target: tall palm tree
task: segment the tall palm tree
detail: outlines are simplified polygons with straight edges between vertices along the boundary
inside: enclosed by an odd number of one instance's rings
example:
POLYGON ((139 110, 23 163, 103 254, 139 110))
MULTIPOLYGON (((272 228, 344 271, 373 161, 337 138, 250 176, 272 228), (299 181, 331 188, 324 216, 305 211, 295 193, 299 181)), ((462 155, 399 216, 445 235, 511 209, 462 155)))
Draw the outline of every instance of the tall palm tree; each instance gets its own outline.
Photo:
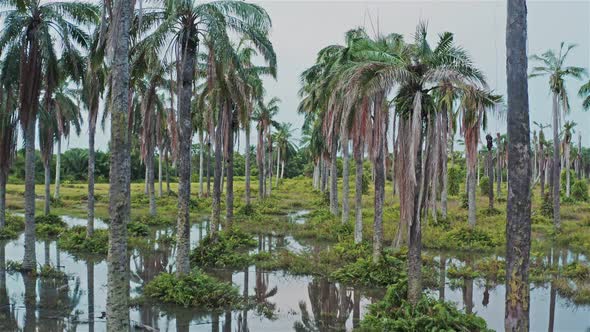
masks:
MULTIPOLYGON (((130 217, 130 190, 129 186, 130 170, 129 157, 130 153, 129 134, 129 113, 131 101, 129 97, 130 77, 129 53, 130 45, 130 33, 134 4, 130 1, 119 0, 107 2, 109 18, 107 56, 111 65, 110 78, 110 99, 108 103, 111 119, 111 134, 110 149, 111 153, 109 199, 109 215, 110 219, 109 236, 108 261, 107 318, 107 331, 129 331, 129 284, 127 246, 127 227, 130 217)), ((106 24, 103 17, 102 25, 106 24)))
POLYGON ((50 168, 53 155, 53 149, 57 134, 57 117, 53 108, 49 105, 44 105, 38 116, 39 117, 38 126, 38 134, 41 157, 44 169, 45 187, 45 195, 44 199, 45 203, 44 208, 44 214, 47 215, 50 213, 50 181, 51 177, 50 168))
POLYGON ((559 230, 561 226, 560 209, 560 150, 559 131, 561 119, 561 113, 566 114, 570 112, 569 99, 565 83, 566 79, 570 78, 581 79, 585 73, 585 69, 574 66, 567 66, 565 63, 570 52, 576 46, 562 42, 557 53, 553 50, 549 50, 540 55, 535 55, 531 56, 531 60, 539 63, 539 66, 533 67, 528 77, 549 76, 549 87, 552 94, 553 139, 553 167, 552 171, 553 179, 553 186, 552 190, 553 198, 553 210, 554 226, 559 230))
POLYGON ((563 149, 563 154, 565 163, 566 179, 566 197, 570 197, 571 189, 571 180, 570 169, 571 165, 570 158, 571 145, 573 134, 575 132, 574 128, 576 125, 576 123, 572 121, 568 121, 564 123, 563 149))
POLYGON ((293 131, 291 123, 280 123, 275 134, 274 140, 276 144, 277 154, 277 163, 276 186, 278 190, 279 178, 282 179, 284 175, 285 164, 289 157, 293 156, 296 152, 297 148, 292 141, 293 131))
POLYGON ((143 47, 152 48, 159 52, 168 49, 174 49, 178 62, 177 72, 178 82, 178 101, 179 145, 178 162, 179 186, 177 274, 185 274, 189 272, 190 229, 189 223, 190 179, 190 153, 192 133, 191 118, 191 97, 193 93, 193 84, 195 80, 195 61, 200 40, 204 35, 210 40, 214 40, 217 48, 216 52, 225 52, 229 49, 230 41, 227 30, 231 30, 241 35, 245 35, 265 46, 264 41, 260 39, 270 27, 271 23, 268 14, 259 6, 239 1, 227 1, 199 2, 191 0, 166 1, 163 8, 145 12, 146 22, 144 31, 150 31, 150 35, 145 39, 143 47), (172 43, 174 48, 167 47, 172 43))
MULTIPOLYGON (((9 172, 15 157, 18 132, 16 128, 18 120, 17 115, 17 104, 16 96, 18 92, 18 85, 14 82, 18 82, 17 54, 8 55, 1 64, 0 69, 0 229, 4 227, 6 222, 6 185, 9 172)), ((1 250, 4 250, 4 246, 2 246, 1 250)))
POLYGON ((508 188, 506 238, 506 280, 505 311, 505 331, 529 331, 530 290, 528 280, 528 274, 530 250, 531 222, 531 204, 530 179, 531 175, 530 160, 530 134, 527 73, 527 41, 526 0, 509 0, 507 10, 506 46, 507 50, 507 86, 508 112, 507 116, 508 153, 508 188))
MULTIPOLYGON (((34 246, 35 232, 34 218, 35 214, 35 181, 34 177, 35 151, 35 124, 39 107, 39 100, 42 82, 55 82, 57 61, 58 48, 61 48, 61 54, 77 54, 77 47, 85 48, 88 44, 88 36, 79 26, 98 21, 98 7, 94 4, 78 2, 55 2, 32 0, 15 1, 11 0, 1 0, 0 5, 6 8, 0 15, 3 20, 4 28, 0 34, 0 50, 10 54, 12 48, 20 48, 20 69, 19 117, 25 143, 25 253, 23 261, 23 269, 30 270, 35 269, 35 250, 34 246), (58 34, 60 38, 54 38, 54 33, 58 34)), ((53 91, 52 84, 46 86, 45 96, 51 96, 53 91)))
POLYGON ((271 126, 275 126, 279 125, 272 119, 278 114, 280 99, 273 97, 266 103, 260 101, 255 110, 252 119, 258 123, 257 127, 258 133, 257 154, 257 158, 259 173, 259 198, 261 199, 270 195, 270 189, 266 184, 266 179, 268 175, 268 170, 266 166, 267 154, 267 148, 271 143, 271 126))

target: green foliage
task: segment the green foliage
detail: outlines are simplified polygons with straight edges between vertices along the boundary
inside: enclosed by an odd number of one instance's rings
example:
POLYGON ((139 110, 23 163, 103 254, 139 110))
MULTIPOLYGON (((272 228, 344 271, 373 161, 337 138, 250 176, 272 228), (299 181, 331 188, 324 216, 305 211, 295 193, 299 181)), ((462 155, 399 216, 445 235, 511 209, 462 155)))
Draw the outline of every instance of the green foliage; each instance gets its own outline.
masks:
MULTIPOLYGON (((363 173, 362 180, 362 184, 361 189, 362 187, 362 194, 364 195, 368 194, 371 181, 369 176, 365 173, 363 173)), ((329 204, 329 199, 328 202, 329 204)))
POLYGON ((473 314, 467 314, 457 309, 455 305, 449 302, 440 301, 423 294, 417 304, 412 304, 407 301, 407 281, 403 280, 396 283, 389 287, 383 300, 369 306, 369 310, 362 321, 361 326, 362 330, 377 331, 489 331, 486 324, 485 320, 473 314))
POLYGON ((587 181, 583 180, 580 180, 575 182, 571 188, 571 197, 575 199, 576 201, 587 202, 589 198, 587 181))
POLYGON ((376 264, 373 262, 371 257, 359 258, 356 262, 348 264, 342 268, 336 270, 329 276, 335 280, 347 284, 351 284, 375 287, 385 287, 397 282, 405 275, 406 267, 406 252, 399 252, 393 255, 384 254, 376 264))
POLYGON ((446 249, 473 250, 488 250, 493 249, 503 244, 500 238, 501 234, 498 234, 494 237, 491 233, 479 228, 471 228, 462 224, 456 226, 450 230, 445 232, 442 232, 438 229, 432 231, 430 230, 426 233, 424 242, 431 248, 446 249))
POLYGON ((547 218, 553 218, 553 202, 552 197, 549 192, 548 190, 543 197, 543 200, 541 206, 541 215, 547 218))
POLYGON ((480 178, 479 188, 482 195, 488 195, 490 186, 490 181, 489 177, 485 176, 484 176, 480 178))
POLYGON ((352 223, 342 223, 340 219, 335 217, 329 210, 322 208, 323 209, 318 209, 308 214, 306 222, 302 225, 298 225, 295 234, 297 237, 308 238, 314 238, 320 240, 340 241, 351 237, 353 232, 353 227, 352 223))
POLYGON ((67 277, 66 273, 50 265, 43 265, 39 271, 38 272, 38 276, 41 278, 45 279, 62 280, 66 279, 67 277))
POLYGON ((464 175, 459 166, 455 165, 456 166, 449 167, 448 170, 448 194, 452 196, 456 196, 459 195, 460 187, 461 184, 464 178, 464 175))
POLYGON ((460 198, 461 200, 461 208, 466 209, 468 209, 469 205, 469 201, 467 193, 462 193, 460 198))
POLYGON ((143 215, 133 219, 137 223, 149 226, 166 226, 173 225, 174 223, 174 219, 170 218, 164 218, 158 215, 154 216, 148 215, 143 215))
POLYGON ((194 307, 212 309, 219 309, 231 307, 240 303, 240 298, 238 289, 229 283, 219 281, 195 269, 189 274, 184 276, 178 277, 173 274, 165 273, 161 273, 145 286, 144 293, 147 296, 162 302, 179 305, 186 307, 194 307))
POLYGON ((25 227, 24 218, 10 214, 6 214, 6 223, 4 228, 0 229, 0 240, 4 240, 13 239, 17 238, 19 233, 23 231, 25 227))
POLYGON ((144 237, 149 235, 149 230, 150 232, 149 226, 146 225, 138 222, 131 222, 127 224, 128 235, 138 237, 144 237))
POLYGON ((208 235, 201 241, 198 247, 193 250, 190 256, 191 262, 195 265, 201 267, 234 267, 239 268, 247 266, 252 263, 252 259, 246 250, 256 246, 257 242, 250 234, 234 229, 231 230, 218 232, 217 237, 212 237, 208 235))
POLYGON ((63 233, 58 240, 58 246, 63 249, 75 253, 106 255, 108 250, 108 234, 107 230, 95 229, 92 238, 86 238, 86 227, 82 226, 75 226, 63 233))
MULTIPOLYGON (((561 191, 564 193, 566 192, 567 183, 566 179, 567 180, 566 176, 567 174, 565 169, 562 169, 560 176, 561 191)), ((574 170, 570 169, 570 185, 573 185, 576 180, 576 175, 574 170)))
POLYGON ((54 225, 58 226, 65 227, 67 226, 60 216, 59 216, 51 214, 47 215, 39 215, 35 216, 35 224, 38 225, 42 224, 49 225, 54 225))
POLYGON ((36 225, 35 230, 37 236, 41 238, 51 238, 59 236, 61 234, 67 230, 67 228, 60 225, 50 224, 42 224, 44 223, 36 225))
POLYGON ((562 274, 564 277, 582 280, 588 280, 589 277, 590 279, 590 267, 581 263, 577 262, 573 262, 563 267, 563 271, 562 274))

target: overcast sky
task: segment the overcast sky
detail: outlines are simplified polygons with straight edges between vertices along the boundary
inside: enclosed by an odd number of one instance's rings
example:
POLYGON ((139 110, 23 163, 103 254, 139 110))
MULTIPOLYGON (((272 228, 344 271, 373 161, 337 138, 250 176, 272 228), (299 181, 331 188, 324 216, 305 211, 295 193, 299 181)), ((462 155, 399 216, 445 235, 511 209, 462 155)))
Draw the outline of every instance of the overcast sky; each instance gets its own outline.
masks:
MULTIPOLYGON (((276 81, 268 79, 265 83, 268 97, 277 96, 282 100, 281 107, 277 120, 281 122, 291 122, 298 130, 304 120, 296 111, 299 100, 297 93, 300 87, 299 76, 302 71, 313 64, 318 50, 329 44, 343 43, 344 32, 363 25, 370 34, 398 32, 410 39, 419 20, 427 20, 432 44, 436 41, 437 34, 444 31, 454 32, 457 43, 462 46, 471 54, 474 61, 485 72, 490 87, 505 96, 505 45, 506 1, 376 1, 370 2, 348 1, 278 1, 256 1, 271 15, 273 25, 271 37, 278 58, 278 77, 276 81)), ((590 68, 590 0, 560 1, 528 1, 528 47, 530 55, 541 53, 550 48, 557 49, 561 41, 578 44, 577 48, 571 52, 568 64, 590 68)), ((549 123, 551 119, 551 103, 546 78, 535 78, 529 82, 531 121, 549 123)), ((571 99, 572 113, 567 118, 578 123, 577 130, 582 132, 584 145, 590 145, 590 114, 581 111, 581 99, 577 97, 577 91, 582 82, 571 80, 566 83, 571 99)), ((81 137, 71 137, 68 147, 87 147, 87 128, 83 129, 81 137)), ((97 133, 97 148, 105 151, 110 134, 99 129, 97 133)), ((505 119, 490 121, 488 132, 505 132, 505 119)))

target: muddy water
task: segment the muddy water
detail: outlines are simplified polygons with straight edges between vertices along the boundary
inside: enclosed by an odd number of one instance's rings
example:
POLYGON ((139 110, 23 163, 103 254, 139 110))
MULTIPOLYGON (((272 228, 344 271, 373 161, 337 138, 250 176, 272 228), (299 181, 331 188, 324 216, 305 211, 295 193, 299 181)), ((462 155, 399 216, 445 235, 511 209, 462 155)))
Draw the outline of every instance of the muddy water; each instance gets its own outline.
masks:
MULTIPOLYGON (((131 324, 166 331, 290 331, 296 328, 301 331, 313 331, 352 330, 366 311, 367 305, 379 299, 370 297, 379 292, 348 287, 319 278, 304 276, 292 276, 281 271, 267 273, 253 266, 240 271, 215 271, 216 276, 235 284, 243 295, 252 297, 258 305, 250 310, 213 313, 165 306, 146 305, 130 309, 131 324)), ((107 268, 105 260, 97 261, 90 258, 78 258, 58 250, 54 241, 38 241, 36 249, 38 263, 56 265, 70 277, 67 281, 49 282, 41 280, 23 279, 22 274, 0 274, 0 331, 27 330, 52 331, 104 331, 106 326, 104 315, 106 302, 107 268)), ((548 283, 531 287, 531 331, 547 331, 552 316, 554 331, 583 331, 590 327, 590 306, 574 306, 570 301, 552 290, 548 283)), ((503 331, 505 286, 486 287, 486 282, 481 279, 453 282, 444 278, 444 299, 455 302, 461 308, 474 312, 486 319, 490 328, 503 331)), ((174 270, 174 247, 159 247, 155 244, 153 250, 144 251, 134 250, 130 255, 130 289, 132 298, 140 295, 144 285, 161 272, 174 270)), ((291 237, 260 236, 257 251, 272 251, 283 247, 296 252, 310 249, 311 244, 298 242, 291 237)), ((0 261, 22 261, 24 239, 22 235, 18 240, 0 243, 0 261)), ((207 233, 209 224, 205 221, 191 227, 191 246, 195 247, 207 233)), ((74 218, 63 218, 70 225, 85 225, 85 220, 74 218)), ((156 237, 173 231, 169 229, 158 231, 156 237)), ((441 296, 439 290, 431 290, 432 296, 441 296)), ((102 223, 97 223, 97 227, 107 227, 102 223)), ((574 259, 568 255, 563 261, 574 259)))

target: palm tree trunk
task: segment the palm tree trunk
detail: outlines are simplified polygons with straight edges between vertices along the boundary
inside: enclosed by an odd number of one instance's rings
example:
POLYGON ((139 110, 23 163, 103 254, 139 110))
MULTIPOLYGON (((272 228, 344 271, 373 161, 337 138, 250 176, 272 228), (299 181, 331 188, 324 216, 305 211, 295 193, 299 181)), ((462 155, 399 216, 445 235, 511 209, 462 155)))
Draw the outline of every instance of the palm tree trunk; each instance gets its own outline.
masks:
MULTIPOLYGON (((507 76, 508 108, 507 122, 508 148, 508 195, 507 199, 506 256, 505 331, 529 331, 530 290, 528 279, 528 273, 530 254, 531 220, 531 203, 530 180, 531 175, 530 160, 530 140, 528 90, 526 0, 508 0, 506 41, 507 53, 507 76)), ((554 183, 559 183, 558 179, 554 179, 554 183)))
POLYGON ((476 224, 476 187, 475 170, 469 167, 467 177, 467 184, 468 206, 468 223, 469 227, 474 228, 476 224))
POLYGON ((281 156, 281 148, 277 148, 277 157, 276 174, 276 182, 275 186, 278 190, 279 184, 280 166, 281 156))
POLYGON ((50 156, 47 161, 47 162, 44 163, 44 178, 45 182, 44 189, 44 214, 49 216, 50 212, 50 207, 51 203, 50 192, 51 177, 50 170, 50 158, 51 160, 50 156))
POLYGON ((227 183, 226 194, 226 227, 231 230, 233 219, 233 204, 234 200, 233 177, 233 166, 234 142, 233 119, 233 115, 231 111, 230 103, 228 102, 226 107, 227 109, 226 116, 227 114, 229 125, 228 124, 229 132, 226 133, 227 145, 228 152, 226 158, 227 183))
POLYGON ((448 133, 449 125, 448 113, 445 105, 440 113, 442 113, 441 140, 441 149, 442 147, 441 155, 442 179, 441 202, 441 214, 443 219, 447 219, 448 201, 448 169, 447 165, 448 161, 449 145, 449 137, 448 133))
POLYGON ((560 153, 559 130, 559 110, 558 97, 554 92, 553 97, 553 166, 552 170, 553 180, 553 185, 552 189, 553 197, 553 213, 554 225, 557 230, 561 229, 560 210, 560 153))
POLYGON ((268 160, 268 173, 266 174, 268 177, 267 196, 269 197, 271 196, 272 188, 272 178, 273 176, 272 171, 273 167, 272 163, 273 161, 272 144, 269 139, 268 142, 269 147, 268 160))
POLYGON ((285 160, 282 160, 281 163, 281 177, 280 175, 281 180, 284 179, 284 175, 285 165, 286 164, 285 160))
POLYGON ((146 158, 146 169, 148 170, 147 175, 148 186, 149 204, 149 212, 151 216, 155 216, 157 213, 156 207, 155 192, 155 187, 154 183, 155 181, 155 177, 153 155, 153 147, 146 158))
MULTIPOLYGON (((0 230, 4 228, 6 224, 6 186, 7 178, 6 174, 4 170, 0 170, 0 230)), ((1 248, 4 248, 3 244, 1 248)))
MULTIPOLYGON (((496 190, 497 195, 499 198, 501 194, 502 178, 502 170, 501 159, 499 151, 498 151, 497 155, 497 159, 496 176, 497 177, 496 182, 497 189, 496 190)), ((499 150, 499 146, 497 149, 499 150)))
POLYGON ((204 156, 204 139, 202 130, 199 130, 199 197, 203 197, 204 190, 203 181, 204 156))
POLYGON ((570 198, 571 190, 571 185, 570 164, 570 144, 569 142, 565 142, 564 147, 565 171, 566 169, 566 197, 570 198))
POLYGON ((209 197, 211 192, 210 188, 211 186, 210 167, 211 153, 211 140, 209 135, 208 137, 207 150, 206 171, 207 183, 206 196, 209 197))
POLYGON ((396 192, 397 192, 396 185, 395 171, 396 153, 397 146, 396 145, 396 125, 397 115, 394 110, 393 114, 392 135, 392 162, 391 166, 392 186, 392 196, 395 196, 396 192))
POLYGON ((89 138, 88 161, 88 183, 87 218, 88 216, 87 225, 87 237, 89 238, 93 236, 94 226, 94 215, 95 197, 94 193, 95 179, 95 134, 96 128, 91 123, 89 126, 89 138))
POLYGON ((180 43, 182 46, 181 54, 182 54, 179 83, 178 110, 178 134, 179 142, 177 167, 179 176, 178 197, 177 244, 176 260, 177 264, 177 275, 189 274, 190 270, 189 260, 190 246, 190 223, 189 219, 190 203, 191 179, 191 152, 192 130, 191 103, 193 92, 192 86, 194 78, 195 56, 197 47, 196 42, 190 37, 184 34, 183 39, 180 43))
POLYGON ((354 239, 357 244, 362 242, 363 225, 362 208, 362 197, 363 175, 363 155, 364 143, 361 137, 361 141, 358 145, 354 152, 355 164, 355 218, 354 239))
POLYGON ((60 190, 61 162, 61 137, 59 137, 57 141, 57 148, 56 161, 55 180, 54 197, 57 201, 60 197, 60 190))
POLYGON ((163 195, 163 173, 162 169, 163 163, 163 155, 162 150, 163 149, 159 148, 158 167, 158 176, 159 188, 158 197, 162 197, 163 195))
POLYGON ((215 132, 215 154, 214 161, 215 159, 214 178, 213 188, 212 211, 212 215, 210 225, 210 231, 211 237, 216 238, 220 222, 220 207, 221 193, 222 163, 222 134, 223 112, 218 112, 218 122, 215 132))
POLYGON ((258 142, 257 153, 260 155, 257 155, 258 167, 258 177, 259 183, 258 188, 259 196, 259 200, 262 200, 266 196, 265 183, 265 150, 263 134, 263 129, 259 127, 258 134, 258 142))
POLYGON ((374 229, 373 240, 373 251, 372 258, 374 263, 378 263, 381 256, 383 244, 383 212, 385 179, 384 158, 384 151, 383 146, 385 139, 384 135, 385 129, 384 130, 385 124, 383 120, 384 116, 382 106, 382 95, 375 99, 374 106, 375 120, 374 118, 375 127, 373 130, 379 132, 372 134, 376 136, 375 140, 377 145, 375 148, 376 153, 374 163, 375 176, 374 179, 375 194, 374 205, 374 221, 373 225, 374 229))
POLYGON ((320 168, 321 172, 320 176, 321 180, 320 187, 321 192, 323 193, 326 191, 327 183, 327 169, 326 162, 324 157, 321 157, 320 160, 320 168))
POLYGON ((314 161, 313 178, 313 189, 315 190, 319 190, 319 163, 316 161, 314 161))
POLYGON ((495 209, 494 208, 494 167, 492 153, 492 152, 491 148, 488 152, 488 175, 489 181, 488 192, 489 204, 488 208, 491 210, 495 209))
POLYGON ((349 202, 349 150, 348 133, 343 131, 342 150, 343 166, 342 177, 343 181, 342 192, 342 223, 347 223, 349 220, 350 209, 349 202))
POLYGON ((251 182, 250 178, 251 174, 250 165, 250 119, 248 119, 245 130, 245 157, 244 155, 245 161, 245 204, 250 206, 251 202, 251 187, 250 182, 251 182))
MULTIPOLYGON (((338 139, 336 135, 333 135, 332 142, 330 157, 331 158, 330 165, 330 181, 331 185, 330 190, 330 209, 333 215, 338 216, 338 185, 337 162, 338 139)), ((380 161, 383 163, 383 160, 380 161)), ((385 181, 385 178, 382 179, 385 181)))
POLYGON ((36 269, 35 242, 35 165, 35 121, 33 120, 27 126, 25 130, 25 215, 25 250, 22 268, 26 271, 30 271, 36 269))
POLYGON ((165 159, 166 167, 165 174, 166 180, 167 194, 169 195, 171 192, 170 184, 169 167, 170 167, 169 162, 169 161, 167 154, 165 159))
POLYGON ((94 262, 90 260, 87 263, 87 287, 88 289, 87 294, 88 324, 88 331, 93 332, 94 330, 94 262))
POLYGON ((129 192, 130 164, 128 158, 130 154, 128 140, 129 92, 129 32, 133 8, 130 1, 115 1, 112 3, 113 9, 113 20, 109 39, 115 41, 109 51, 110 62, 112 66, 111 72, 112 98, 110 103, 111 111, 111 140, 110 144, 111 154, 109 202, 110 225, 109 230, 107 308, 107 331, 126 331, 130 329, 129 318, 129 276, 128 271, 129 263, 127 255, 127 227, 130 209, 129 192))
POLYGON ((143 165, 145 166, 144 173, 144 194, 147 196, 149 193, 149 177, 148 173, 149 171, 147 165, 143 165))

